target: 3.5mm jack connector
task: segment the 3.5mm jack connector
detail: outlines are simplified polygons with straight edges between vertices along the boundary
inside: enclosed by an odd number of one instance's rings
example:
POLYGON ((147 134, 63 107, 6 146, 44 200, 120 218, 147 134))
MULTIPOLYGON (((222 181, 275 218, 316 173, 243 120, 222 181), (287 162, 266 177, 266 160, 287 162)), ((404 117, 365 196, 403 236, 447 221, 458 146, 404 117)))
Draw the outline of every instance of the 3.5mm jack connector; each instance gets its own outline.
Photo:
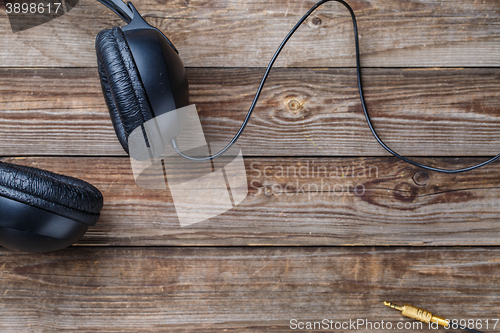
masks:
POLYGON ((482 333, 482 332, 463 326, 457 324, 453 325, 450 325, 448 320, 434 315, 430 312, 408 304, 404 304, 403 306, 399 305, 389 302, 384 302, 384 305, 402 312, 402 315, 425 323, 430 323, 428 322, 436 323, 437 321, 438 325, 447 327, 451 326, 451 328, 457 328, 467 330, 474 333, 482 333))
POLYGON ((402 315, 422 322, 427 323, 432 322, 436 322, 442 326, 448 326, 449 322, 445 319, 437 316, 435 316, 431 313, 427 311, 411 305, 405 304, 402 306, 392 303, 388 302, 384 302, 384 305, 402 312, 402 315))

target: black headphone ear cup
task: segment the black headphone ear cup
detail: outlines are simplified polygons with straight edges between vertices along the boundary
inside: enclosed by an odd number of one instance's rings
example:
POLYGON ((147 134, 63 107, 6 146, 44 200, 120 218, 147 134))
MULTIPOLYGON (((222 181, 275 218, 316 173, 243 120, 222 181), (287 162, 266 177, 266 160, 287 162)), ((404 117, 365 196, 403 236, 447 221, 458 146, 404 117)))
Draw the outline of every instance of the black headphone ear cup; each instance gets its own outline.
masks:
POLYGON ((153 118, 153 113, 138 71, 122 30, 117 27, 111 28, 113 29, 101 31, 96 38, 96 42, 95 46, 96 50, 98 64, 98 68, 103 94, 110 113, 111 119, 117 136, 122 146, 127 153, 129 152, 127 139, 131 132, 145 122, 153 118))
POLYGON ((103 206, 103 197, 99 190, 87 182, 71 177, 66 176, 35 168, 28 167, 2 162, 0 162, 0 195, 7 198, 32 206, 45 210, 90 226, 95 224, 99 218, 100 212, 103 206))

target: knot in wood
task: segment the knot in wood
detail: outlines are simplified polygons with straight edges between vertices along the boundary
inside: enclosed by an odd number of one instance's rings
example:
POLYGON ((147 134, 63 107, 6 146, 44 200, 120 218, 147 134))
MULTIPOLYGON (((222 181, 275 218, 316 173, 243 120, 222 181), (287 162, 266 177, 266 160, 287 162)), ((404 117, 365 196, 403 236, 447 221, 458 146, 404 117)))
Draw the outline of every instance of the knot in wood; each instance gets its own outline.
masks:
POLYGON ((427 171, 423 170, 420 170, 414 174, 412 178, 415 184, 419 186, 423 186, 427 185, 430 179, 430 175, 427 171))
POLYGON ((319 17, 314 17, 312 20, 312 24, 316 25, 317 26, 321 25, 322 21, 319 17))
POLYGON ((299 111, 301 107, 301 103, 297 100, 296 99, 292 99, 288 102, 288 106, 291 111, 299 111))

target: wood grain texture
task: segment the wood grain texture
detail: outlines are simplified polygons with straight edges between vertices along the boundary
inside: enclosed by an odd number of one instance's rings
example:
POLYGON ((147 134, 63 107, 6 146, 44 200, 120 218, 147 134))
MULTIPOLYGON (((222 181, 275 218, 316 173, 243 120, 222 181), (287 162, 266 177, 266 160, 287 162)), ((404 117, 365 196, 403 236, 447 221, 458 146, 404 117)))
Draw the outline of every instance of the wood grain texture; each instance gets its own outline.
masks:
MULTIPOLYGON (((135 185, 128 158, 74 158, 25 158, 5 159, 5 161, 36 167, 84 179, 103 191, 105 205, 99 222, 87 232, 80 244, 103 246, 131 245, 136 246, 175 246, 292 245, 418 245, 498 245, 500 211, 497 203, 500 196, 498 175, 500 167, 499 163, 469 174, 451 175, 425 172, 390 158, 287 158, 245 159, 249 190, 249 195, 240 205, 223 214, 203 222, 186 227, 180 227, 170 191, 140 189, 135 185)), ((434 159, 425 162, 452 168, 479 162, 471 159, 434 159)))
MULTIPOLYGON (((500 14, 500 3, 495 0, 470 1, 466 0, 415 0, 409 1, 358 0, 349 1, 358 17, 363 65, 371 67, 423 67, 500 66, 500 30, 497 25, 500 14)), ((138 10, 154 25, 163 31, 173 42, 179 50, 185 64, 190 67, 262 67, 266 65, 280 42, 297 21, 316 1, 288 1, 284 0, 262 1, 156 1, 148 0, 136 3, 138 10)), ((99 31, 117 25, 122 25, 112 12, 92 0, 84 0, 72 11, 58 19, 36 28, 13 34, 5 14, 0 17, 0 44, 4 46, 0 52, 0 67, 96 67, 94 40, 99 31)), ((276 65, 299 67, 337 67, 354 66, 354 49, 351 23, 346 10, 338 2, 322 6, 294 37, 276 65)))
MULTIPOLYGON (((90 332, 289 332, 292 317, 300 321, 320 321, 324 318, 340 322, 359 319, 389 322, 395 327, 398 322, 412 322, 381 303, 386 300, 417 305, 447 318, 486 320, 498 319, 500 252, 499 248, 456 248, 426 249, 404 248, 234 248, 114 248, 106 249, 86 248, 70 249, 46 255, 24 255, 0 250, 0 307, 2 314, 0 329, 10 332, 64 332, 76 330, 90 332)), ((358 332, 373 332, 374 329, 359 327, 358 332)), ((436 332, 424 326, 417 332, 436 332)), ((486 332, 494 332, 491 326, 486 332)), ((386 329, 379 332, 394 332, 386 329)))
MULTIPOLYGON (((94 39, 98 31, 122 24, 113 14, 94 0, 84 0, 67 15, 37 28, 14 34, 0 6, 0 160, 40 168, 87 180, 102 191, 105 205, 100 219, 73 248, 41 255, 15 253, 0 248, 0 332, 290 332, 290 320, 340 322, 361 319, 373 322, 414 323, 382 305, 383 301, 411 303, 448 318, 489 320, 490 326, 499 318, 500 233, 500 162, 467 174, 447 175, 424 171, 389 157, 372 136, 363 117, 355 80, 352 26, 346 10, 336 3, 324 5, 298 31, 277 62, 250 123, 238 143, 244 153, 249 195, 240 205, 219 216, 188 227, 180 227, 171 192, 138 188, 134 182, 130 162, 117 141, 102 95, 96 69, 94 39)), ((385 142, 401 153, 446 169, 473 165, 498 152, 500 145, 500 2, 496 0, 348 0, 358 17, 366 100, 375 125, 385 142)), ((178 48, 188 71, 192 104, 196 104, 208 141, 227 142, 241 123, 268 62, 282 38, 316 0, 290 1, 141 0, 134 3, 148 21, 163 31, 178 48)), ((403 330, 360 327, 357 332, 394 332, 403 330)), ((409 331, 436 332, 424 326, 409 331)), ((499 325, 481 329, 493 333, 499 325)))
MULTIPOLYGON (((366 99, 370 114, 382 138, 392 147, 403 154, 414 156, 488 156, 497 154, 500 143, 500 69, 475 68, 471 69, 367 69, 363 71, 366 99)), ((245 156, 368 156, 387 155, 370 133, 363 115, 357 90, 355 71, 350 69, 277 69, 272 72, 258 105, 239 143, 245 156)), ((124 155, 113 130, 95 69, 2 69, 0 73, 0 107, 2 114, 0 121, 0 148, 3 155, 124 155)), ((198 69, 188 69, 191 92, 191 103, 196 103, 208 141, 228 142, 241 124, 263 73, 261 69, 198 69)))

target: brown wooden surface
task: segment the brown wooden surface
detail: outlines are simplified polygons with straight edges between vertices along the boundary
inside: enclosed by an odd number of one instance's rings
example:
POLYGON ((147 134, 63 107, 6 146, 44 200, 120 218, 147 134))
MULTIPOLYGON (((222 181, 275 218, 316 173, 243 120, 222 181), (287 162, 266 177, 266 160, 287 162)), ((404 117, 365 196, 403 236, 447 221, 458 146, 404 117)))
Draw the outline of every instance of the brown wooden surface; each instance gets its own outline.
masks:
MULTIPOLYGON (((5 159, 4 161, 47 169, 86 180, 100 189, 106 201, 100 221, 86 233, 80 244, 88 245, 177 246, 234 245, 419 245, 498 245, 500 209, 496 203, 500 194, 498 175, 500 171, 499 164, 470 174, 448 175, 424 172, 390 158, 245 158, 250 194, 241 205, 215 218, 187 227, 180 227, 169 191, 141 189, 135 185, 128 158, 27 158, 5 159)), ((425 161, 450 168, 478 163, 478 159, 437 159, 425 161)))
MULTIPOLYGON (((290 331, 290 320, 309 321, 320 321, 325 318, 340 322, 359 319, 390 322, 395 327, 399 321, 410 322, 395 311, 384 306, 382 301, 410 302, 448 318, 485 320, 499 317, 498 301, 500 268, 498 264, 500 253, 498 248, 319 248, 230 248, 75 248, 48 255, 28 255, 0 252, 2 256, 0 295, 2 295, 2 317, 0 324, 2 331, 30 330, 45 331, 72 331, 76 328, 87 332, 183 332, 187 331, 218 332, 273 332, 290 331)), ((397 331, 420 332, 446 332, 429 329, 395 330, 376 330, 359 327, 358 332, 386 332, 397 331)))
MULTIPOLYGON (((99 222, 72 248, 45 255, 20 254, 0 249, 0 332, 290 332, 290 321, 358 320, 412 323, 381 303, 386 300, 417 305, 443 317, 489 321, 488 333, 500 331, 490 325, 499 318, 500 163, 459 176, 426 172, 388 156, 371 135, 363 117, 356 88, 352 28, 345 9, 338 4, 325 4, 296 34, 276 64, 254 114, 240 141, 247 173, 250 194, 241 205, 211 220, 181 228, 169 192, 141 189, 134 184, 129 161, 116 139, 100 89, 93 46, 97 32, 121 23, 112 13, 93 0, 84 0, 67 15, 34 29, 12 34, 6 14, 0 12, 0 154, 3 161, 43 168, 89 181, 104 193, 104 208, 99 222)), ((437 166, 455 168, 474 164, 500 151, 500 32, 499 28, 500 4, 497 0, 348 0, 358 17, 367 107, 383 139, 397 150, 437 166)), ((175 43, 187 68, 192 103, 196 103, 208 141, 229 141, 246 113, 268 61, 286 33, 315 1, 204 1, 143 1, 134 4, 175 43)), ((452 332, 425 328, 378 330, 360 327, 359 332, 452 332)))
MULTIPOLYGON (((500 3, 496 0, 450 0, 446 1, 424 0, 366 0, 350 1, 358 17, 364 66, 377 67, 500 66, 500 49, 498 23, 500 15, 500 3)), ((155 1, 147 0, 136 4, 139 11, 169 37, 179 50, 186 65, 190 67, 260 67, 265 66, 281 41, 297 21, 317 1, 313 0, 301 1, 276 0, 268 1, 209 1, 205 0, 185 1, 155 1)), ((94 40, 100 30, 123 24, 112 12, 90 0, 82 0, 79 5, 66 15, 36 29, 29 30, 13 35, 6 15, 0 16, 0 37, 3 45, 10 45, 0 51, 0 67, 96 67, 94 40)), ((292 39, 276 66, 311 67, 351 67, 355 66, 352 25, 347 12, 339 3, 329 3, 319 9, 292 39)))
MULTIPOLYGON (((500 68, 474 68, 470 69, 367 69, 363 71, 367 106, 374 123, 383 139, 392 147, 403 154, 415 156, 493 156, 500 152, 500 68)), ((388 155, 375 140, 368 128, 361 108, 354 69, 276 69, 272 73, 250 122, 238 144, 246 156, 373 156, 388 155), (300 108, 290 108, 290 101, 298 101, 300 108)), ((2 100, 0 106, 3 111, 0 120, 0 147, 5 155, 126 155, 117 140, 103 99, 96 69, 10 69, 0 70, 2 100)), ((262 69, 197 69, 188 69, 191 92, 190 102, 196 104, 208 141, 228 142, 239 127, 250 105, 263 73, 262 69)))

